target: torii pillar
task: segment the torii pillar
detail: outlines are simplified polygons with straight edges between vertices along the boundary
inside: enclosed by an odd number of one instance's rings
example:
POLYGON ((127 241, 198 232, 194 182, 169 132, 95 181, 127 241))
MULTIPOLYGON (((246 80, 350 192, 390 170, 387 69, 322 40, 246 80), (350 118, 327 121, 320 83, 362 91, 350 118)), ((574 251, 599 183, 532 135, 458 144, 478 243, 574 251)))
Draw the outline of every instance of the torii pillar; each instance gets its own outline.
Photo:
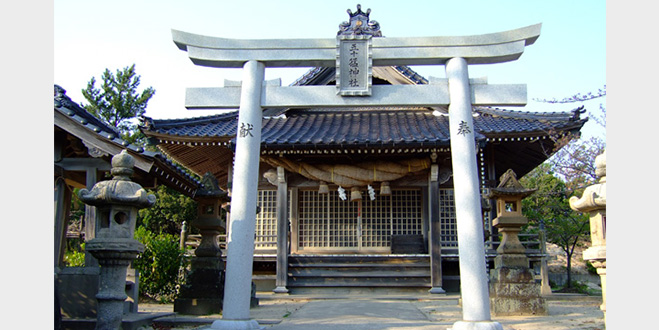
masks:
POLYGON ((230 230, 227 240, 227 264, 226 268, 223 307, 223 318, 213 322, 211 329, 260 329, 258 323, 250 318, 251 283, 252 279, 255 227, 257 204, 257 193, 261 136, 262 117, 261 98, 262 86, 264 81, 265 65, 257 61, 247 61, 243 67, 243 76, 241 90, 234 164, 233 180, 236 184, 232 186, 230 230))
POLYGON ((481 209, 481 198, 478 180, 478 169, 477 165, 470 88, 467 61, 463 58, 452 58, 446 62, 446 74, 448 79, 450 103, 448 108, 455 205, 459 255, 459 262, 463 319, 453 324, 453 330, 468 329, 503 329, 499 323, 491 321, 488 286, 485 261, 483 225, 481 209))

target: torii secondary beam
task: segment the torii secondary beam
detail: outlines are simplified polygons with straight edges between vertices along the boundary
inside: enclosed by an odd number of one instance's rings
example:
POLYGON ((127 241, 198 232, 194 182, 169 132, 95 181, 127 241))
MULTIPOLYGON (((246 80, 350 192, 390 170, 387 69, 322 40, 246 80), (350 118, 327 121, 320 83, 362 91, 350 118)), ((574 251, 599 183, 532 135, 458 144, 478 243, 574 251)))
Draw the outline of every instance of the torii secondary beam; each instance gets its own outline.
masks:
MULTIPOLYGON (((368 97, 344 97, 337 95, 335 86, 278 86, 266 85, 263 89, 261 99, 261 107, 267 108, 340 107, 367 106, 420 106, 424 107, 439 106, 447 106, 450 102, 448 84, 433 83, 426 85, 378 85, 372 86, 372 95, 368 97)), ((471 101, 473 105, 488 106, 522 106, 527 104, 527 93, 526 84, 494 85, 471 83, 471 101)), ((185 107, 189 109, 237 109, 240 104, 240 87, 236 86, 215 88, 187 88, 186 93, 185 107)))

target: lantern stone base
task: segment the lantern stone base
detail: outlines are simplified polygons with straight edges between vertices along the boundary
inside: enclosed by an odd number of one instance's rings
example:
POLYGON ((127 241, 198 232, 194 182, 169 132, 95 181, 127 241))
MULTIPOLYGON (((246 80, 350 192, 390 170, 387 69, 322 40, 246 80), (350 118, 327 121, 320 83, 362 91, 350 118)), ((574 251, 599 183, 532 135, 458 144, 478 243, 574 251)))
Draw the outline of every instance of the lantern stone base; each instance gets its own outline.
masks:
POLYGON ((600 281, 602 290, 602 303, 599 308, 604 312, 606 318, 606 246, 593 246, 583 251, 583 259, 591 262, 592 265, 596 268, 597 272, 600 277, 600 281))
POLYGON ((547 315, 547 305, 545 300, 540 294, 540 285, 535 283, 533 271, 527 268, 520 268, 502 267, 491 270, 490 297, 491 312, 495 316, 537 315, 547 315))
POLYGON ((191 262, 191 271, 187 274, 186 283, 181 287, 179 297, 176 298, 174 304, 174 311, 181 314, 196 315, 203 315, 218 314, 222 311, 224 288, 224 270, 220 258, 214 257, 194 257, 191 262))
POLYGON ((174 305, 174 311, 177 313, 187 315, 205 315, 220 314, 222 310, 222 299, 214 298, 176 298, 174 305))
POLYGON ((507 268, 510 269, 529 269, 529 262, 527 257, 523 254, 500 254, 494 258, 494 263, 495 269, 507 268))

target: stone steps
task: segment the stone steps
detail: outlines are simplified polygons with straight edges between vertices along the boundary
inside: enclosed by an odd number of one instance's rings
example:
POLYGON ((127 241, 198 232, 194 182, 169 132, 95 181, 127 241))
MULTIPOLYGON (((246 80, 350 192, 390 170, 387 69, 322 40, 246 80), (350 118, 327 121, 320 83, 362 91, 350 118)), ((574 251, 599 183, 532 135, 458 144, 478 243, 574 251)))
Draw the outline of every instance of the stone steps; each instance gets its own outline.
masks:
POLYGON ((393 255, 371 256, 349 255, 332 255, 330 256, 290 256, 289 261, 288 287, 291 292, 310 292, 328 290, 343 290, 364 289, 371 291, 396 289, 402 292, 412 290, 428 290, 430 286, 430 272, 429 257, 425 255, 393 255))

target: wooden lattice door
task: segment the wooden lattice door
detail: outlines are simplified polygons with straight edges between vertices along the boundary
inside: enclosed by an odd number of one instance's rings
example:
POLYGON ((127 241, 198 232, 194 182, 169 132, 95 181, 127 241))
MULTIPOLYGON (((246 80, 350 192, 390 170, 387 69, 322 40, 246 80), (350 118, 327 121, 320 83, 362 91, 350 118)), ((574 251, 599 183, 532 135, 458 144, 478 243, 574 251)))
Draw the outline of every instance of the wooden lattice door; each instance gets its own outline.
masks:
POLYGON ((298 248, 300 252, 309 251, 345 252, 346 253, 389 252, 391 235, 423 234, 421 210, 422 205, 420 190, 394 190, 392 196, 377 196, 375 200, 370 200, 366 191, 362 192, 363 201, 342 201, 335 190, 327 194, 318 194, 317 190, 300 191, 299 198, 298 248))

